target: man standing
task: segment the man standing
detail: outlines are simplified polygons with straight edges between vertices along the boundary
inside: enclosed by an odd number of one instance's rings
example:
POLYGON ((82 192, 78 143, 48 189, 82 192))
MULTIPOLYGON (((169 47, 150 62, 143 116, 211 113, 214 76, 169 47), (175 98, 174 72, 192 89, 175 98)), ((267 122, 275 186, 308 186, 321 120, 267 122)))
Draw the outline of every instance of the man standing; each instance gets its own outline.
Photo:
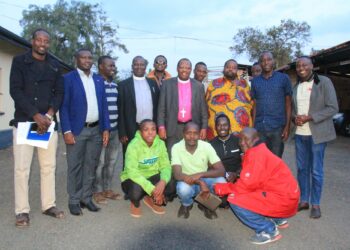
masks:
POLYGON ((301 191, 300 202, 298 210, 308 210, 310 201, 312 206, 311 210, 310 217, 316 219, 321 217, 320 203, 323 184, 323 165, 325 150, 327 142, 335 139, 336 135, 333 123, 332 118, 338 111, 338 107, 336 93, 333 85, 329 78, 317 74, 313 72, 313 65, 310 57, 299 57, 296 62, 296 70, 298 77, 298 81, 293 90, 293 116, 296 127, 295 138, 296 162, 298 171, 297 174, 299 184, 301 191))
MULTIPOLYGON (((177 184, 176 188, 181 204, 180 208, 178 212, 178 217, 184 217, 186 220, 189 216, 189 213, 192 208, 194 200, 193 199, 201 190, 203 186, 213 192, 213 185, 217 183, 226 183, 224 176, 225 172, 223 165, 212 146, 207 142, 199 140, 199 126, 192 122, 188 122, 183 129, 183 137, 185 138, 173 146, 172 151, 172 165, 174 178, 177 180, 177 184)), ((204 211, 204 215, 209 219, 217 218, 216 213, 200 205, 199 208, 204 211)))
POLYGON ((158 117, 159 135, 161 139, 166 140, 167 148, 170 155, 172 146, 183 138, 183 129, 186 123, 192 121, 200 126, 200 139, 204 140, 206 137, 207 124, 208 120, 207 108, 204 97, 204 88, 202 84, 194 79, 190 79, 190 74, 192 69, 192 65, 189 59, 185 58, 179 60, 177 67, 178 76, 165 81, 161 89, 158 111, 158 117))
POLYGON ((108 147, 103 147, 101 152, 99 164, 96 170, 96 176, 94 184, 94 194, 93 196, 96 203, 101 204, 107 204, 107 199, 116 200, 121 198, 120 194, 116 193, 112 190, 112 178, 119 162, 121 162, 122 152, 122 146, 120 142, 117 127, 118 112, 117 103, 118 93, 117 84, 112 80, 116 73, 116 68, 114 60, 109 56, 101 56, 98 60, 98 65, 99 73, 104 79, 107 102, 109 115, 109 119, 111 128, 110 133, 108 147))
POLYGON ((207 66, 204 62, 197 62, 193 71, 194 75, 194 79, 202 83, 204 87, 205 92, 206 91, 208 87, 208 81, 207 77, 208 73, 207 66))
POLYGON ((68 170, 67 175, 67 186, 69 197, 69 210, 72 215, 82 215, 81 209, 86 207, 89 211, 96 212, 100 209, 92 202, 92 192, 95 175, 96 165, 97 167, 102 145, 106 147, 108 143, 110 125, 103 78, 91 72, 93 61, 91 50, 85 49, 81 49, 76 52, 75 58, 76 58, 77 69, 65 75, 64 80, 64 87, 65 91, 63 103, 60 110, 60 119, 66 145, 68 170))
POLYGON ((133 76, 119 83, 118 85, 119 91, 118 106, 119 114, 118 118, 119 134, 120 140, 124 145, 123 149, 125 154, 127 144, 133 139, 141 121, 145 119, 149 119, 156 121, 157 110, 159 95, 159 89, 156 82, 153 80, 145 77, 147 64, 148 64, 147 60, 140 56, 133 57, 132 68, 133 76))
POLYGON ((297 210, 299 195, 300 194, 298 184, 290 170, 283 160, 272 153, 267 148, 265 144, 260 141, 257 131, 252 128, 245 128, 240 134, 240 145, 244 154, 242 164, 242 170, 238 179, 235 183, 216 184, 215 188, 215 192, 220 196, 228 195, 228 200, 233 211, 238 218, 246 225, 254 230, 255 234, 251 239, 252 244, 263 244, 279 240, 282 237, 279 232, 278 228, 288 228, 288 221, 284 218, 288 218, 296 214, 297 210))
POLYGON ((275 64, 273 56, 271 52, 266 51, 260 55, 259 62, 262 68, 262 74, 256 77, 252 80, 251 93, 256 105, 253 113, 254 119, 255 127, 259 132, 263 141, 266 142, 267 147, 275 154, 281 158, 284 150, 284 142, 288 139, 290 127, 291 115, 291 98, 292 92, 290 79, 287 75, 273 70, 275 64))
MULTIPOLYGON (((31 44, 32 44, 32 49, 24 54, 17 56, 13 59, 10 76, 10 94, 14 101, 15 105, 15 110, 14 119, 9 122, 13 128, 14 174, 16 227, 25 227, 29 226, 30 221, 29 217, 30 207, 28 199, 28 185, 31 165, 34 147, 29 145, 21 145, 17 144, 17 128, 18 122, 35 122, 38 128, 37 131, 40 134, 46 133, 53 119, 57 123, 56 114, 62 102, 63 96, 63 79, 59 67, 58 62, 47 53, 50 45, 50 35, 45 29, 38 29, 33 32, 31 44)), ((38 148, 38 156, 40 168, 41 184, 41 207, 43 214, 58 218, 64 218, 64 213, 56 208, 55 185, 56 154, 57 144, 57 125, 46 149, 38 148)))
POLYGON ((172 77, 171 76, 166 70, 167 66, 167 61, 166 57, 162 55, 158 55, 154 60, 154 70, 153 70, 149 73, 147 77, 156 81, 159 89, 163 82, 163 81, 168 79, 172 77))
POLYGON ((237 75, 238 65, 236 61, 232 59, 225 62, 223 71, 224 77, 213 80, 209 85, 206 94, 206 99, 208 106, 209 117, 208 126, 208 139, 213 139, 217 134, 215 127, 215 120, 216 116, 222 113, 229 117, 231 127, 230 129, 232 133, 239 133, 244 128, 248 126, 252 126, 252 118, 251 114, 253 106, 253 102, 250 95, 250 87, 245 79, 239 79, 237 75))

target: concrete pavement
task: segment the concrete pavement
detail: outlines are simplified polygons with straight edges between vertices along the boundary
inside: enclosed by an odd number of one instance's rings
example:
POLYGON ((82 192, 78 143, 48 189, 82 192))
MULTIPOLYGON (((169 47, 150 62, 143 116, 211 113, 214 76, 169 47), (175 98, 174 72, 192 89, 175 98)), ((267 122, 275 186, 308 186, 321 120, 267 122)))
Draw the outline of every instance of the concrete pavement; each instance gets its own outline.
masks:
MULTIPOLYGON (((66 181, 66 169, 65 148, 60 137, 57 162, 56 190, 58 207, 65 210, 67 216, 63 221, 42 215, 40 209, 40 183, 38 161, 34 156, 30 181, 31 226, 27 229, 19 229, 15 228, 13 189, 13 165, 12 148, 0 150, 0 249, 137 249, 350 249, 350 208, 350 177, 349 173, 350 138, 340 137, 335 141, 328 144, 326 153, 324 193, 321 207, 323 215, 321 219, 317 220, 308 219, 309 211, 304 211, 289 220, 290 227, 281 231, 283 236, 280 241, 263 246, 252 245, 248 239, 254 232, 240 223, 230 210, 218 210, 219 219, 209 221, 195 205, 188 220, 178 219, 176 215, 180 205, 177 199, 166 206, 166 214, 162 216, 153 214, 144 204, 142 207, 143 215, 139 220, 129 216, 129 201, 111 201, 106 205, 101 206, 102 210, 95 214, 84 209, 84 215, 77 217, 70 215, 67 206, 66 181)), ((286 146, 284 158, 295 174, 294 142, 289 142, 286 146)), ((116 176, 115 181, 115 189, 121 192, 119 180, 116 176)))

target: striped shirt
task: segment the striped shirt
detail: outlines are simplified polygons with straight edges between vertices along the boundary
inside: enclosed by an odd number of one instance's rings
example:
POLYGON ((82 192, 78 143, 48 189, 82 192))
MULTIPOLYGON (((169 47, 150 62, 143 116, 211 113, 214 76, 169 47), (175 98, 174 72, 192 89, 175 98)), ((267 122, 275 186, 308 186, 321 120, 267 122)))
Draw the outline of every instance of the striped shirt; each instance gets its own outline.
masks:
POLYGON ((105 89, 109 115, 111 130, 112 131, 117 129, 118 109, 117 104, 118 92, 116 83, 112 82, 105 81, 105 89))

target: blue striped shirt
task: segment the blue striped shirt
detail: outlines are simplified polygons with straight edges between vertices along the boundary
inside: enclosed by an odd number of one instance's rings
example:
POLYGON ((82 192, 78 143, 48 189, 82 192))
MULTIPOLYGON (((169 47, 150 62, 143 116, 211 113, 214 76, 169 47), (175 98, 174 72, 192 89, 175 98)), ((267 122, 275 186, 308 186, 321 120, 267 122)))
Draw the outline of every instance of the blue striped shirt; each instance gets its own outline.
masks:
POLYGON ((256 109, 255 128, 259 131, 271 131, 285 126, 286 124, 285 97, 292 94, 291 82, 289 78, 286 74, 275 71, 269 79, 264 78, 262 74, 252 80, 251 93, 252 97, 256 102, 256 109))
POLYGON ((113 82, 109 82, 105 81, 105 88, 106 96, 108 107, 109 115, 111 130, 117 130, 118 109, 117 102, 118 95, 117 84, 113 82))

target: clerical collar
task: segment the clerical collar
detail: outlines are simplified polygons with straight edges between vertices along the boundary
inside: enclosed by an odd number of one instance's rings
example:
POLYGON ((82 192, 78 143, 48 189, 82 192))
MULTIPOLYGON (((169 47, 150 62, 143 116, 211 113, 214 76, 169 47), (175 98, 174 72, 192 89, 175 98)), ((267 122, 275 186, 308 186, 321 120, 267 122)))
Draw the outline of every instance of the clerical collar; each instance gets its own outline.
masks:
POLYGON ((133 79, 135 80, 142 81, 140 80, 145 80, 145 76, 141 77, 136 77, 138 76, 133 75, 133 79))
POLYGON ((185 80, 185 81, 178 78, 177 77, 178 82, 182 84, 185 84, 190 82, 190 79, 185 80))

